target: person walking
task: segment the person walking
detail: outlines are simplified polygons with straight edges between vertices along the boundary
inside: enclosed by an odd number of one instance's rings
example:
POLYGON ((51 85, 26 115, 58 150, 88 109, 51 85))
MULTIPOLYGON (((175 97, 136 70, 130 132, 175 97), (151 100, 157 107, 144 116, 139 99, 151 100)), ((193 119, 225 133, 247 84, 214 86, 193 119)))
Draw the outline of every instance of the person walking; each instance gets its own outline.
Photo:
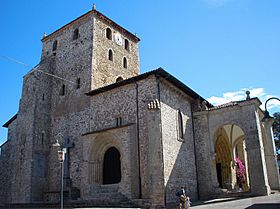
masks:
POLYGON ((187 200, 187 198, 185 190, 183 186, 182 186, 180 190, 176 192, 176 196, 180 197, 179 198, 179 203, 180 201, 179 208, 182 209, 187 209, 187 204, 186 206, 187 200))

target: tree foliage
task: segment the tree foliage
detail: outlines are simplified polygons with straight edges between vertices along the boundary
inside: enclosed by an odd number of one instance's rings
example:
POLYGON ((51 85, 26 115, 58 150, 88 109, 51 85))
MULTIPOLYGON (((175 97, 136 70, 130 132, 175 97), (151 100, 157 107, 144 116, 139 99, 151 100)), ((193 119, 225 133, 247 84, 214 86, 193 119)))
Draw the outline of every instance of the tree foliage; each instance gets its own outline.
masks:
POLYGON ((280 154, 280 112, 277 112, 273 114, 274 120, 275 120, 272 127, 273 129, 274 136, 276 149, 278 154, 280 154))

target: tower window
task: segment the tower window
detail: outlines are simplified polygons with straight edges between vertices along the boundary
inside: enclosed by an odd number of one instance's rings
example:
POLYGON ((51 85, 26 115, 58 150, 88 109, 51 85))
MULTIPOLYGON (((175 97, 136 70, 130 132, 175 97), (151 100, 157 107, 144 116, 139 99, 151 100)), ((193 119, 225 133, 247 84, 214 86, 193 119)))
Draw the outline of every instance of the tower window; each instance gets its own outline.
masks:
POLYGON ((108 59, 111 61, 113 61, 113 53, 111 49, 110 49, 108 53, 108 59))
POLYGON ((77 78, 76 83, 76 89, 79 89, 80 87, 80 78, 77 78))
POLYGON ((56 39, 53 43, 53 46, 52 51, 55 51, 57 49, 57 45, 58 43, 56 39))
POLYGON ((73 40, 74 40, 78 39, 79 35, 79 29, 75 29, 73 35, 73 40))
POLYGON ((125 56, 123 59, 123 68, 127 68, 127 60, 125 56))
POLYGON ((106 38, 110 40, 112 40, 112 32, 110 28, 107 28, 106 31, 106 38))
POLYGON ((125 48, 128 52, 129 50, 129 42, 126 38, 125 40, 125 48))
POLYGON ((123 79, 120 75, 116 80, 116 82, 124 81, 123 80, 123 79))
POLYGON ((61 86, 60 95, 63 96, 65 95, 65 86, 64 84, 61 86))

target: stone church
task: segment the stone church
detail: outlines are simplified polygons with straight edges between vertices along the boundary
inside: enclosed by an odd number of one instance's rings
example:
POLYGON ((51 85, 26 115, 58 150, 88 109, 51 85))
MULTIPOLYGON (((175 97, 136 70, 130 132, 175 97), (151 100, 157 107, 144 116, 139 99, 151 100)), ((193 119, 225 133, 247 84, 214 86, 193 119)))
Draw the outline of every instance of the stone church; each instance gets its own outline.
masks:
POLYGON ((42 37, 42 53, 40 63, 24 76, 22 95, 17 113, 2 126, 8 128, 8 140, 1 145, 0 168, 0 204, 30 203, 47 204, 60 202, 61 179, 63 174, 64 201, 68 204, 102 206, 125 206, 168 207, 177 202, 176 191, 183 185, 192 201, 216 197, 225 193, 244 192, 254 195, 269 195, 272 189, 279 189, 279 175, 272 137, 271 124, 260 122, 265 113, 260 109, 261 101, 257 98, 250 98, 249 91, 242 101, 235 101, 219 106, 213 106, 197 93, 161 68, 140 75, 138 44, 140 39, 98 11, 95 8, 50 34, 42 37), (237 158, 241 161, 245 169, 244 180, 239 184, 237 176, 237 158), (58 159, 58 151, 63 148, 66 152, 63 165, 58 159), (52 146, 58 141, 62 147, 52 146))

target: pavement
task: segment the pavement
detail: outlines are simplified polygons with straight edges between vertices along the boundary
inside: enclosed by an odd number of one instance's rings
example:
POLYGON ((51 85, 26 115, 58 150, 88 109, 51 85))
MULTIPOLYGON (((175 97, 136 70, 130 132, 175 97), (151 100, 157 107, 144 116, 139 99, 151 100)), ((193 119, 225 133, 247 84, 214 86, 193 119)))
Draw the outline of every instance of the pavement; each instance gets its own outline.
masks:
MULTIPOLYGON (((269 195, 269 196, 247 197, 236 197, 226 198, 214 199, 206 201, 199 201, 193 202, 191 208, 198 209, 252 209, 280 209, 280 193, 278 192, 279 193, 269 195)), ((49 207, 24 207, 24 209, 53 209, 55 208, 49 207)), ((101 209, 103 208, 93 207, 88 208, 84 207, 85 208, 79 208, 80 209, 101 209)), ((110 208, 108 207, 104 209, 132 209, 130 208, 110 208)), ((8 208, 12 209, 19 209, 23 207, 8 207, 8 208)), ((78 209, 78 208, 72 207, 65 207, 68 209, 78 209)), ((2 207, 0 206, 1 209, 4 208, 6 209, 7 207, 2 207)), ((174 207, 174 209, 179 209, 179 207, 174 207)), ((140 208, 131 208, 134 209, 142 209, 140 208)))
POLYGON ((191 207, 191 208, 198 209, 246 209, 280 209, 280 194, 278 193, 276 194, 272 194, 268 196, 251 197, 245 198, 227 198, 215 199, 207 201, 202 201, 194 202, 191 207))

